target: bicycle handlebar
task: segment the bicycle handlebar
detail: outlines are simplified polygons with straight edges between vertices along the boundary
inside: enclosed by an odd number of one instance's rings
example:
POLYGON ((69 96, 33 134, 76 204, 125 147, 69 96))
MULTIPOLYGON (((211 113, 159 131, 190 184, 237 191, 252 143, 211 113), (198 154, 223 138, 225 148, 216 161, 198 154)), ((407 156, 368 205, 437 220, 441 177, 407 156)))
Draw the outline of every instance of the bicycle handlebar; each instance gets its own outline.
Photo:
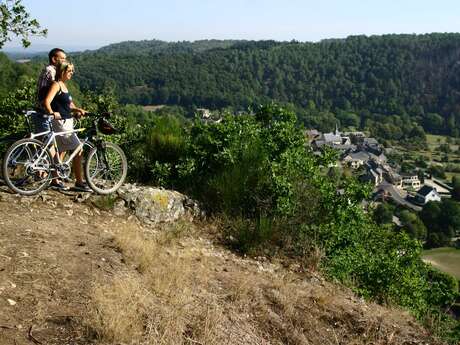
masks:
POLYGON ((99 114, 91 112, 88 112, 84 115, 86 116, 93 117, 97 117, 108 118, 112 116, 111 113, 107 112, 104 112, 99 114))
MULTIPOLYGON (((36 114, 42 115, 41 116, 45 119, 46 119, 50 121, 56 118, 55 117, 53 114, 47 114, 41 113, 33 110, 29 110, 27 111, 23 111, 23 113, 26 117, 30 117, 36 114)), ((104 112, 99 114, 91 112, 88 112, 84 114, 86 115, 84 116, 93 117, 109 118, 113 115, 112 114, 108 112, 104 112)))

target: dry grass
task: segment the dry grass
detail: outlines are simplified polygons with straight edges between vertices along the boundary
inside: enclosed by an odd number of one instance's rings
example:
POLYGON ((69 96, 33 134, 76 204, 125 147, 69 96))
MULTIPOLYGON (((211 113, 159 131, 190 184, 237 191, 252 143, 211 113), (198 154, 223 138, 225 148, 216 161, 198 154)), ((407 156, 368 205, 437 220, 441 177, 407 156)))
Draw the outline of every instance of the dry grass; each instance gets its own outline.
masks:
MULTIPOLYGON (((122 229, 115 234, 114 241, 123 254, 129 267, 128 272, 114 277, 113 281, 102 282, 95 286, 92 297, 94 308, 87 322, 96 333, 100 344, 266 344, 319 344, 324 345, 331 344, 410 344, 419 341, 435 345, 422 329, 410 323, 410 318, 406 315, 402 317, 400 311, 393 311, 377 306, 371 306, 353 296, 349 291, 315 278, 308 280, 296 274, 274 269, 270 263, 261 264, 252 260, 240 258, 222 249, 215 248, 207 240, 196 240, 187 236, 187 225, 183 223, 154 235, 132 226, 122 229)), ((314 256, 323 256, 319 251, 314 256)))
POLYGON ((94 325, 100 338, 110 342, 122 342, 132 344, 152 343, 159 344, 181 344, 183 335, 186 331, 188 318, 192 304, 192 292, 193 288, 190 284, 192 277, 192 268, 189 262, 185 262, 182 258, 167 251, 155 239, 150 238, 133 228, 128 228, 116 234, 115 243, 126 256, 130 263, 137 269, 133 272, 116 277, 112 283, 98 285, 94 290, 94 301, 98 307, 93 319, 94 325))

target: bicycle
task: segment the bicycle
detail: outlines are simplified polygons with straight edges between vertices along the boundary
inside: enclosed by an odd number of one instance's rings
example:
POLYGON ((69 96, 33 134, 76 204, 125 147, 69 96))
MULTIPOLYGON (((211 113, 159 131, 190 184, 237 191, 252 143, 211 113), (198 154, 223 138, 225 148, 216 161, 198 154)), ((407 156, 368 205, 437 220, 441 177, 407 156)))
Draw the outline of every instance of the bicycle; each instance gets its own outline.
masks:
MULTIPOLYGON (((89 113, 86 115, 94 118, 89 129, 81 128, 58 132, 54 131, 51 124, 48 132, 33 133, 27 138, 16 141, 7 151, 4 157, 2 169, 5 182, 11 190, 22 195, 28 196, 37 194, 49 186, 53 177, 68 178, 71 172, 71 167, 70 163, 73 159, 86 144, 91 143, 95 146, 88 153, 84 163, 84 174, 89 187, 98 194, 109 194, 115 192, 123 183, 127 174, 127 159, 122 149, 114 143, 106 142, 98 136, 98 132, 108 135, 114 134, 116 131, 107 119, 110 113, 96 114, 89 113), (81 141, 79 146, 71 152, 70 156, 62 162, 58 151, 53 159, 49 149, 54 145, 57 152, 56 137, 86 131, 86 135, 81 141), (43 141, 35 139, 44 136, 43 141)), ((46 120, 50 122, 54 116, 46 116, 46 120)))
POLYGON ((30 118, 33 113, 36 113, 33 111, 23 111, 24 116, 25 118, 26 126, 26 130, 22 130, 18 132, 14 133, 1 137, 0 138, 0 147, 2 151, 5 146, 9 147, 10 145, 18 140, 29 137, 30 134, 33 133, 32 126, 30 118))
MULTIPOLYGON (((23 113, 26 125, 24 130, 1 137, 0 138, 0 153, 3 157, 7 149, 15 142, 21 139, 30 138, 35 134, 33 128, 33 123, 32 117, 37 116, 37 112, 34 110, 28 110, 21 113, 23 113)), ((89 151, 95 146, 91 141, 86 141, 83 146, 83 150, 86 156, 89 151)), ((0 181, 3 182, 3 176, 0 168, 0 181)), ((48 134, 49 132, 45 133, 48 134)))

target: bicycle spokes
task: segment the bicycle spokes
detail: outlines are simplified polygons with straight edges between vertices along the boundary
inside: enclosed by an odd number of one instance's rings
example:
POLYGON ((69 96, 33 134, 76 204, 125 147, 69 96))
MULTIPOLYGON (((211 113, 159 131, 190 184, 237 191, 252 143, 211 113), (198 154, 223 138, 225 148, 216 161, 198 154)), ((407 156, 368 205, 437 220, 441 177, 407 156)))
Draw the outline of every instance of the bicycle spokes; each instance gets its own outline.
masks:
POLYGON ((50 172, 51 163, 49 155, 43 151, 42 146, 40 142, 24 140, 15 144, 10 148, 5 157, 4 168, 4 178, 8 185, 15 191, 27 195, 32 195, 38 190, 42 189, 44 185, 48 183, 51 177, 50 172))
POLYGON ((127 164, 126 157, 120 147, 115 144, 109 142, 104 144, 104 147, 99 147, 92 150, 89 154, 85 169, 86 178, 88 183, 92 189, 101 194, 107 194, 113 192, 120 187, 126 177, 127 169, 127 164))

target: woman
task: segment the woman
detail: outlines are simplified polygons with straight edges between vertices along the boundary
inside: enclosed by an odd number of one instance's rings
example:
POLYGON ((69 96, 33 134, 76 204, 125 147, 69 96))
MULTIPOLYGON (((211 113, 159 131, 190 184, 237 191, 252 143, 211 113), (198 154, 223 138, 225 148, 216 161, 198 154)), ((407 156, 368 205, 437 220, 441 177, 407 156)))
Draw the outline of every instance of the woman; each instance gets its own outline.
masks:
MULTIPOLYGON (((74 71, 74 65, 66 61, 57 64, 56 81, 53 81, 47 94, 44 101, 44 107, 46 111, 54 116, 53 127, 55 132, 73 130, 73 115, 77 117, 84 116, 86 112, 82 109, 75 107, 70 94, 65 83, 72 78, 74 71)), ((82 171, 82 152, 80 151, 73 160, 72 168, 76 179, 75 190, 85 191, 92 191, 83 180, 82 171)), ((61 159, 65 156, 65 151, 74 150, 79 146, 80 142, 76 134, 72 133, 68 135, 56 137, 58 147, 61 154, 61 159)), ((54 180, 52 184, 59 188, 63 186, 62 182, 54 180)))

